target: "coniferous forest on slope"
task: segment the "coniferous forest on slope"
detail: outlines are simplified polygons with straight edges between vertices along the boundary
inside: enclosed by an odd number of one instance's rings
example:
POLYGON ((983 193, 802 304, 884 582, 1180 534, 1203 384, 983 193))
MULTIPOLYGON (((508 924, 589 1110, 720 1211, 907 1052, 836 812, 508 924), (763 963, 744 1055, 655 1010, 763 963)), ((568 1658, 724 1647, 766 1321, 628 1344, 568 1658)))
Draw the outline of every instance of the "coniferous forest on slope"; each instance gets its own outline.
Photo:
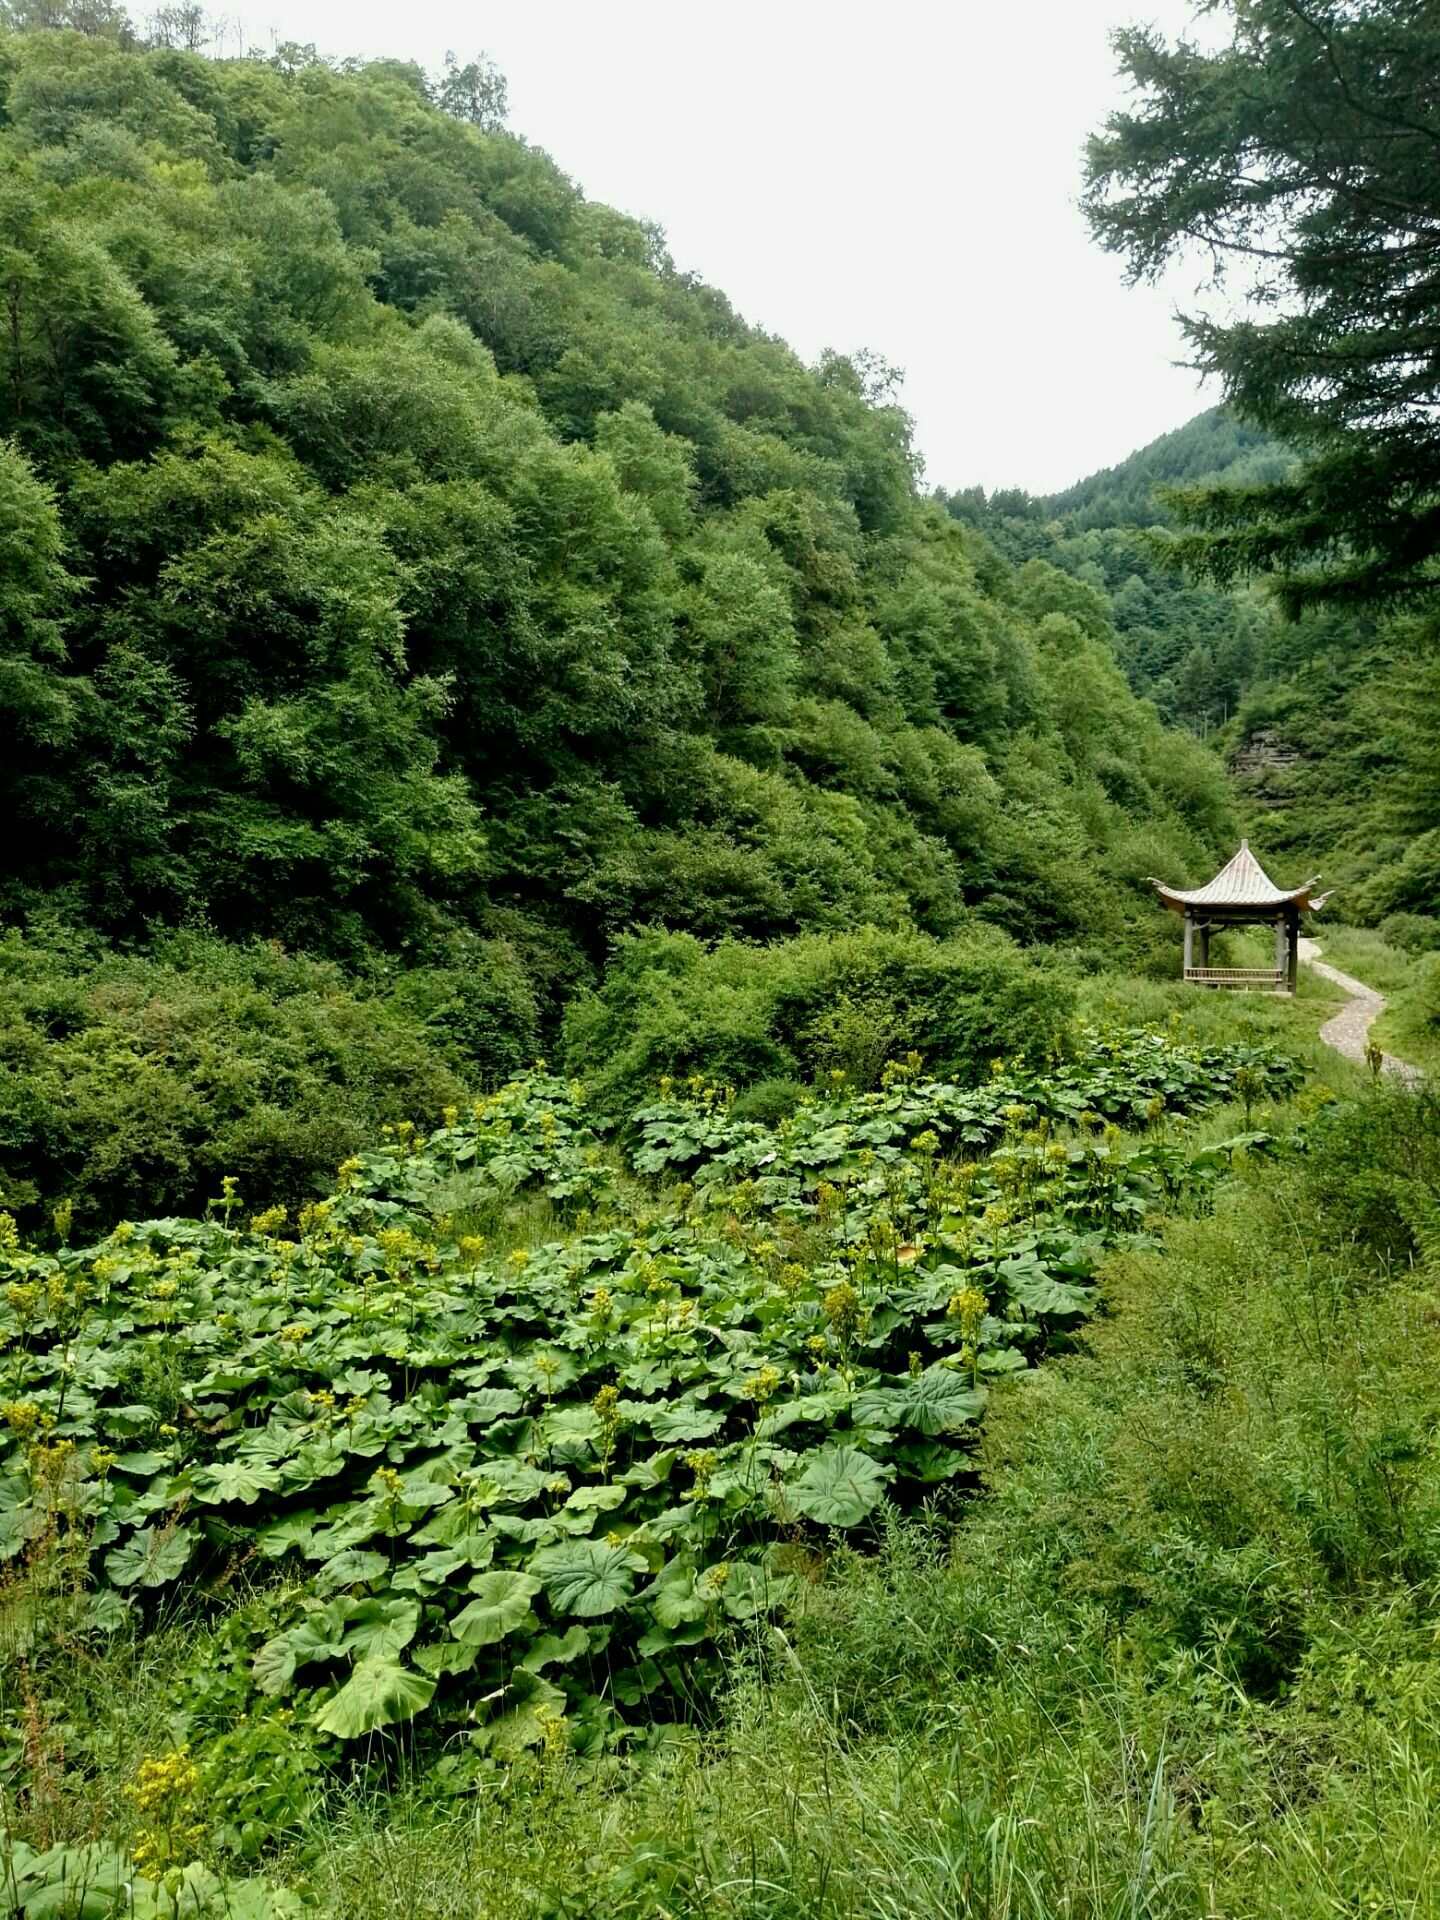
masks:
MULTIPOLYGON (((1426 412, 1439 34, 1420 0, 1225 0, 1230 45, 1204 54, 1137 27, 1115 41, 1134 99, 1091 140, 1083 191, 1094 234, 1142 280, 1188 243, 1249 254, 1264 220, 1277 292, 1263 324, 1185 323, 1225 402, 1059 495, 985 491, 921 473, 894 368, 865 352, 806 364, 510 128, 494 66, 330 59, 307 47, 217 58, 203 13, 26 2, 0 28, 0 799, 0 1894, 26 1920, 415 1915, 1200 1920, 1440 1913, 1437 1438, 1440 1419, 1440 825, 1434 596, 1440 474, 1426 412), (1150 878, 1202 883, 1246 835, 1284 885, 1322 869, 1336 899, 1313 930, 1330 959, 1387 996, 1366 1066, 1320 1041, 1345 992, 1307 968, 1294 998, 1188 989, 1150 878)), ((1216 936, 1220 963, 1264 959, 1265 931, 1216 936)))

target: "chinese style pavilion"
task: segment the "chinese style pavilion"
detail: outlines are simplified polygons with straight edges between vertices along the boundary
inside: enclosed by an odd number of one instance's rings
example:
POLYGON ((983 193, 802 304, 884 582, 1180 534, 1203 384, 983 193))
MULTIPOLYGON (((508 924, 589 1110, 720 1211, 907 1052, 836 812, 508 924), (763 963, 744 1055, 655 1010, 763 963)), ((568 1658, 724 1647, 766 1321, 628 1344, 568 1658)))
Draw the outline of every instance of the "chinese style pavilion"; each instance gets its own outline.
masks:
POLYGON ((1293 993, 1296 987, 1300 917, 1323 906, 1328 896, 1315 894, 1315 878, 1289 891, 1276 886, 1250 851, 1248 840, 1242 840, 1238 851, 1207 885, 1189 891, 1172 888, 1152 876, 1151 881, 1166 908, 1184 916, 1184 980, 1205 986, 1257 989, 1293 993), (1275 961, 1273 968, 1221 968, 1209 966, 1209 936, 1217 928, 1257 924, 1274 925, 1275 961))

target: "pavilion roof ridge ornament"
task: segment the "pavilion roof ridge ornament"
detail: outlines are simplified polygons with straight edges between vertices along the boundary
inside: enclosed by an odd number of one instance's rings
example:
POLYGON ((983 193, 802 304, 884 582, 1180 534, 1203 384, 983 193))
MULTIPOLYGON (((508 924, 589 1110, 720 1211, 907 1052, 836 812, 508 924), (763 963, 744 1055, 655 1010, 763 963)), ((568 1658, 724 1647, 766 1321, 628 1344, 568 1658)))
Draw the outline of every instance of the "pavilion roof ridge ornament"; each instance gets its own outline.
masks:
POLYGON ((1248 838, 1243 838, 1235 855, 1206 885, 1193 889, 1176 889, 1154 876, 1148 876, 1167 909, 1183 914, 1211 911, 1239 919, 1245 916, 1266 917, 1290 906, 1301 913, 1318 910, 1330 896, 1315 893, 1320 876, 1315 874, 1297 888, 1284 889, 1274 883, 1251 851, 1248 838))

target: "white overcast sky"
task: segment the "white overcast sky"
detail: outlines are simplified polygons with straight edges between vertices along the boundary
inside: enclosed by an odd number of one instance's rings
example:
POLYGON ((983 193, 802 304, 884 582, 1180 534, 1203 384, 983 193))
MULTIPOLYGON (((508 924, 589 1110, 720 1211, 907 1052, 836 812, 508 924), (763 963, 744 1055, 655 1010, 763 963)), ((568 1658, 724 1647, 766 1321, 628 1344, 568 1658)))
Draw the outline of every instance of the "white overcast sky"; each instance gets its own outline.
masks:
POLYGON ((902 399, 914 417, 929 484, 1055 490, 1184 421, 1214 399, 1179 362, 1185 349, 1172 311, 1191 297, 1197 275, 1183 273, 1163 289, 1125 287, 1120 262, 1092 244, 1077 205, 1084 138, 1124 96, 1108 34, 1136 19, 1182 31, 1194 17, 1192 0, 898 0, 884 7, 833 0, 728 0, 724 6, 679 0, 409 0, 277 0, 263 15, 251 0, 244 13, 254 41, 309 40, 327 55, 402 56, 437 71, 447 50, 489 53, 509 79, 511 128, 547 150, 588 196, 661 224, 678 265, 721 287, 749 320, 787 339, 808 362, 825 349, 871 348, 906 371, 902 399))

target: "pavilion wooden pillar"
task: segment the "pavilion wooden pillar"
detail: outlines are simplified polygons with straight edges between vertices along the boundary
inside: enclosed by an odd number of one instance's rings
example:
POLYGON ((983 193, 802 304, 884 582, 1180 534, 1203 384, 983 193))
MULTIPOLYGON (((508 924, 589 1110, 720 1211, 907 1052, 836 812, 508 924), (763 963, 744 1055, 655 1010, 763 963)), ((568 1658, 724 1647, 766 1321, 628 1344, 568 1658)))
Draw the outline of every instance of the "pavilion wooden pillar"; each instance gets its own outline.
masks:
POLYGON ((1277 918, 1275 924, 1275 970, 1277 977, 1277 988, 1284 988, 1288 975, 1288 943, 1287 916, 1282 913, 1277 918))
POLYGON ((1296 992, 1298 983, 1298 966, 1299 910, 1291 905, 1286 912, 1288 948, 1286 974, 1287 990, 1292 995, 1296 992))
POLYGON ((1193 964, 1194 934, 1194 917, 1187 912, 1184 917, 1184 938, 1183 977, 1188 978, 1193 964))

